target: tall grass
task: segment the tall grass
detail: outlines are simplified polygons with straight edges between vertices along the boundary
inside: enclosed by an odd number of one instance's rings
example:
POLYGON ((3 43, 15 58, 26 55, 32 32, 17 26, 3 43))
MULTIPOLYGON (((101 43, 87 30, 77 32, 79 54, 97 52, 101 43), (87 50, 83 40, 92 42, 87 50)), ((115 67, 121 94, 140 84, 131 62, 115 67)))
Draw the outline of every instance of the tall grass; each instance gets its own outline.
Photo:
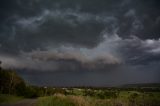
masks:
POLYGON ((142 93, 133 91, 127 92, 129 91, 122 91, 116 98, 114 97, 110 98, 106 99, 108 98, 103 99, 92 96, 73 95, 69 95, 65 96, 66 95, 59 94, 52 96, 45 97, 39 98, 39 99, 36 106, 160 106, 160 93, 156 92, 158 93, 142 93))
POLYGON ((70 96, 60 95, 59 94, 57 95, 52 96, 44 97, 39 98, 37 103, 36 106, 113 106, 113 101, 108 100, 104 99, 106 100, 98 99, 94 98, 85 96, 80 96, 68 95, 70 96))
POLYGON ((73 102, 68 100, 65 96, 61 95, 63 96, 59 95, 58 96, 54 96, 44 97, 39 98, 37 103, 36 106, 76 106, 73 102))

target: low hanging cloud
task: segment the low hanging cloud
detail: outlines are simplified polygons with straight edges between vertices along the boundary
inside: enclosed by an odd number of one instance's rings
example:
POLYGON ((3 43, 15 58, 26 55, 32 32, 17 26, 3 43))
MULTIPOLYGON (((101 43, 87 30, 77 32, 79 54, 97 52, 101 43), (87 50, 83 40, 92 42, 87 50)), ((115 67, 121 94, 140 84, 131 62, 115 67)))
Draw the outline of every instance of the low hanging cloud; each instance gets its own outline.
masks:
POLYGON ((94 69, 99 69, 107 67, 114 65, 118 65, 122 63, 122 61, 121 59, 116 52, 116 48, 118 44, 117 44, 120 39, 117 35, 110 36, 104 35, 104 41, 94 48, 87 48, 79 47, 79 48, 72 46, 65 46, 63 45, 57 48, 47 47, 48 50, 44 51, 38 50, 34 50, 30 52, 24 52, 22 51, 19 56, 3 56, 3 58, 1 58, 3 62, 3 66, 6 67, 11 67, 23 69, 43 70, 54 70, 52 71, 60 70, 64 68, 66 68, 69 70, 76 70, 80 68, 87 69, 91 69, 96 70, 94 69))
POLYGON ((43 71, 46 70, 46 71, 49 70, 47 71, 53 70, 57 70, 58 68, 58 64, 57 64, 53 62, 44 63, 43 61, 33 61, 32 59, 22 56, 13 56, 1 55, 0 58, 2 62, 2 67, 5 68, 18 69, 22 70, 25 69, 29 71, 34 70, 42 71, 43 69, 43 71))
POLYGON ((21 69, 37 70, 46 71, 51 71, 68 70, 66 71, 73 70, 96 70, 100 69, 107 70, 114 70, 113 66, 114 67, 117 67, 123 65, 128 65, 133 63, 136 65, 140 65, 145 63, 149 64, 154 62, 156 61, 160 61, 159 56, 160 51, 159 50, 160 44, 160 40, 153 39, 149 39, 143 40, 135 36, 131 36, 130 38, 126 38, 126 39, 119 37, 116 33, 111 36, 106 33, 103 34, 104 41, 100 43, 100 44, 93 48, 75 47, 71 45, 62 45, 56 48, 51 46, 46 47, 46 50, 41 50, 37 49, 30 52, 26 52, 22 51, 21 52, 19 56, 4 56, 0 58, 3 62, 3 67, 9 67, 21 69))
POLYGON ((62 68, 64 64, 68 64, 68 67, 67 67, 69 70, 78 69, 79 67, 85 69, 100 69, 106 67, 107 67, 110 65, 118 65, 122 63, 121 58, 117 55, 119 54, 114 53, 114 47, 116 47, 117 43, 117 42, 120 38, 119 37, 115 35, 114 37, 109 37, 105 36, 105 38, 104 42, 100 43, 97 47, 93 48, 81 48, 83 47, 77 48, 73 46, 61 46, 57 48, 48 47, 48 50, 46 51, 35 50, 31 52, 27 53, 22 53, 23 56, 28 57, 34 61, 40 61, 46 63, 53 62, 57 63, 60 70, 62 68), (77 65, 78 63, 78 67, 77 65))

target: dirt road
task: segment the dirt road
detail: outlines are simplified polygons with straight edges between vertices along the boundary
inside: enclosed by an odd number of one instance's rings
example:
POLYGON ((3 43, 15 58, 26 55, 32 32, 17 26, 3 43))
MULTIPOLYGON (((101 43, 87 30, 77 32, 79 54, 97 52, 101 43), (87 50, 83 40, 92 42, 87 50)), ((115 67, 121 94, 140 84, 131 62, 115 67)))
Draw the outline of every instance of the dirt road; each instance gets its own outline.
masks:
POLYGON ((34 106, 37 100, 38 99, 27 99, 23 100, 13 104, 0 104, 0 106, 34 106))

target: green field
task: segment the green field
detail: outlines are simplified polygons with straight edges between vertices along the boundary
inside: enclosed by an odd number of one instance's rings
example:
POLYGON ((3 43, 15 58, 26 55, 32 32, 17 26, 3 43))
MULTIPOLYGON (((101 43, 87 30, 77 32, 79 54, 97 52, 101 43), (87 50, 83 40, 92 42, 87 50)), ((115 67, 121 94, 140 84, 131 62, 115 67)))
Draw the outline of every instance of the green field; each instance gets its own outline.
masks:
POLYGON ((58 93, 51 96, 43 97, 41 97, 39 98, 36 106, 160 106, 160 92, 148 92, 130 91, 124 91, 110 90, 98 89, 100 90, 90 89, 76 89, 76 88, 71 90, 65 89, 67 93, 67 95, 58 93))
MULTIPOLYGON (((42 96, 37 98, 37 101, 35 106, 160 106, 160 92, 158 91, 142 91, 134 90, 114 89, 116 88, 108 89, 102 89, 84 88, 64 88, 66 89, 60 88, 52 88, 52 94, 50 88, 48 89, 47 87, 46 92, 46 94, 42 96)), ((14 103, 23 99, 25 99, 22 97, 4 94, 0 94, 0 103, 14 103)))
POLYGON ((103 88, 89 87, 78 87, 76 88, 72 87, 68 88, 56 87, 58 88, 53 87, 33 86, 25 83, 25 82, 15 71, 11 70, 6 70, 0 69, 0 79, 1 77, 0 84, 0 104, 7 103, 13 103, 19 101, 23 99, 30 98, 31 100, 36 99, 36 106, 160 106, 160 84, 133 84, 125 85, 117 87, 107 87, 103 88))

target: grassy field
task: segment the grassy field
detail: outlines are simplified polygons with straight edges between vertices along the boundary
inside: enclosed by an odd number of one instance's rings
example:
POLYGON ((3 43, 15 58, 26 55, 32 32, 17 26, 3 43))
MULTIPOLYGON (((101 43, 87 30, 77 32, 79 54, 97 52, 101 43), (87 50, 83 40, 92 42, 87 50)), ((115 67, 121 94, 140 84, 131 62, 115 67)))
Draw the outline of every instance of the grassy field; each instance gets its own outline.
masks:
MULTIPOLYGON (((43 96, 39 97, 37 101, 35 106, 160 106, 160 91, 152 90, 154 91, 141 91, 135 90, 113 89, 100 89, 80 88, 82 89, 76 88, 67 88, 63 89, 63 88, 56 89, 52 88, 53 91, 54 89, 54 93, 52 94, 50 93, 50 89, 46 90, 46 94, 49 96, 43 96)), ((7 103, 14 103, 23 99, 25 98, 21 97, 4 94, 0 94, 0 104, 7 103)))
POLYGON ((41 97, 39 98, 36 106, 160 106, 160 92, 147 92, 129 91, 115 91, 101 90, 97 90, 87 89, 89 90, 81 89, 74 89, 70 91, 68 89, 67 91, 69 95, 59 94, 55 94, 51 96, 43 97, 41 97))
POLYGON ((159 83, 135 84, 131 84, 114 87, 96 88, 98 87, 81 87, 73 88, 75 87, 63 88, 53 87, 35 86, 26 84, 24 81, 15 71, 11 70, 5 70, 0 68, 0 79, 1 77, 0 84, 0 88, 1 86, 0 93, 0 104, 5 103, 13 103, 21 100, 30 98, 32 100, 36 98, 39 98, 35 102, 37 101, 36 106, 160 106, 160 85, 159 83))
POLYGON ((21 97, 5 94, 0 94, 0 104, 7 103, 14 103, 23 99, 25 98, 21 97))
POLYGON ((57 95, 52 96, 48 97, 44 97, 40 98, 39 99, 36 106, 112 106, 110 105, 111 103, 109 101, 97 99, 91 97, 81 96, 75 96, 73 95, 67 96, 59 94, 57 95))

